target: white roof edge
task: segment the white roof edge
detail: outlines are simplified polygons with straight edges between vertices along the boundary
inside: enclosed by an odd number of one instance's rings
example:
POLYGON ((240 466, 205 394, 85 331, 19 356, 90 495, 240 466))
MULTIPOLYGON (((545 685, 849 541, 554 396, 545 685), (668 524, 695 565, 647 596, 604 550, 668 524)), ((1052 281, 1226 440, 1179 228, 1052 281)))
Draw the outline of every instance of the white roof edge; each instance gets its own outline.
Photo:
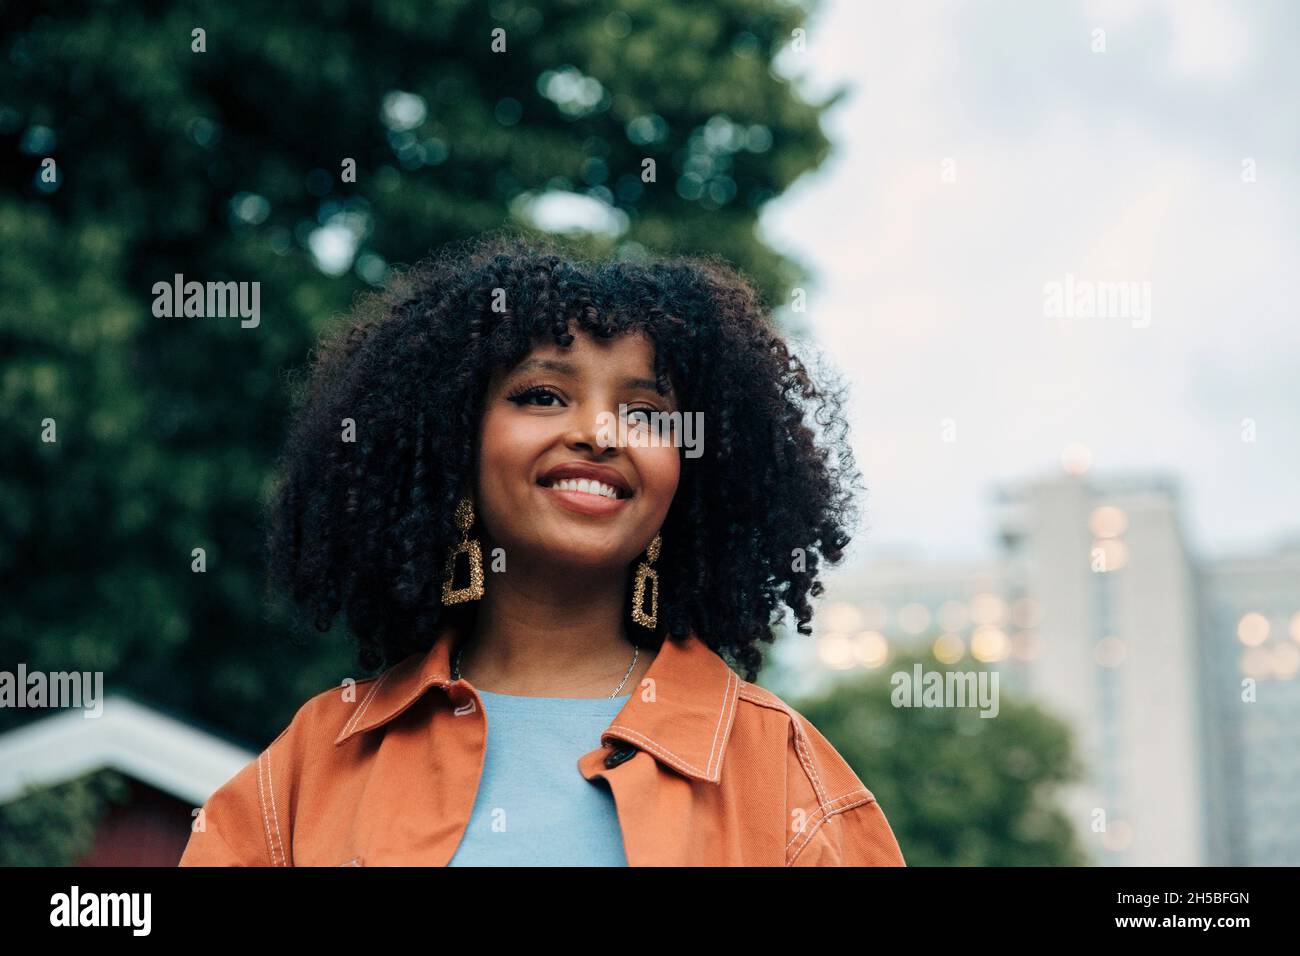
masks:
POLYGON ((64 709, 0 735, 0 804, 20 798, 27 787, 58 785, 99 769, 112 768, 198 807, 218 788, 258 755, 118 694, 105 697, 100 717, 92 717, 84 708, 64 709))

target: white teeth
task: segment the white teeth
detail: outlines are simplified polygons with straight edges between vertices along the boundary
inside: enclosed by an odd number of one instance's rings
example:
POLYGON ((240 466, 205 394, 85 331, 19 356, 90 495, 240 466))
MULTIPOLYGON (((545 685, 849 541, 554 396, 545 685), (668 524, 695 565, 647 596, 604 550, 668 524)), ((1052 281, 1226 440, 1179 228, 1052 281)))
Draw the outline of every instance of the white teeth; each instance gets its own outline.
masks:
POLYGON ((564 478, 555 481, 552 485, 554 489, 577 491, 585 493, 594 494, 613 499, 617 499, 618 493, 616 489, 609 485, 595 480, 564 478))

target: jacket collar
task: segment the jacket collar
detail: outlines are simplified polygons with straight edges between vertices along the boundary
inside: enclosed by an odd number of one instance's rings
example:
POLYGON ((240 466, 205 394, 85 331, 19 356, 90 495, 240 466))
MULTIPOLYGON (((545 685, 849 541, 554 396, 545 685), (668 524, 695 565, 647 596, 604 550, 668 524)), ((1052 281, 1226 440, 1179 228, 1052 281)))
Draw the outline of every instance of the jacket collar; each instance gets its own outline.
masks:
MULTIPOLYGON (((698 780, 717 783, 736 711, 740 678, 693 630, 686 638, 665 637, 654 662, 601 737, 602 744, 615 739, 644 750, 679 773, 698 780)), ((333 742, 337 745, 360 733, 383 726, 402 713, 432 687, 445 692, 452 686, 469 682, 450 680, 450 660, 460 632, 450 626, 443 628, 428 651, 410 655, 379 676, 333 742)))

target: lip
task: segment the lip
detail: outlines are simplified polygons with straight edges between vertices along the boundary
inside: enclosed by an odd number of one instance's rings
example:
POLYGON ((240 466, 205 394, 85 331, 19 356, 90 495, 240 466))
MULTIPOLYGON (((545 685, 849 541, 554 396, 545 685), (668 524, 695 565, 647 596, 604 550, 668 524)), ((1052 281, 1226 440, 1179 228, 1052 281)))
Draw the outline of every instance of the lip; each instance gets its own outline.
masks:
POLYGON ((628 506, 633 496, 629 483, 620 473, 611 468, 583 462, 569 462, 552 468, 538 479, 537 485, 554 503, 567 510, 579 514, 600 517, 616 514, 628 506), (566 478, 584 478, 598 480, 619 490, 620 497, 612 499, 600 495, 572 490, 560 490, 552 486, 554 482, 566 478))
POLYGON ((619 500, 627 500, 633 496, 633 491, 627 479, 616 469, 591 463, 574 461, 561 464, 552 468, 538 478, 538 484, 549 488, 556 481, 567 478, 597 480, 613 487, 619 492, 619 500))
POLYGON ((538 489, 557 505, 569 511, 587 516, 604 517, 618 513, 630 505, 631 499, 627 498, 610 499, 599 495, 577 491, 557 489, 538 485, 538 489))

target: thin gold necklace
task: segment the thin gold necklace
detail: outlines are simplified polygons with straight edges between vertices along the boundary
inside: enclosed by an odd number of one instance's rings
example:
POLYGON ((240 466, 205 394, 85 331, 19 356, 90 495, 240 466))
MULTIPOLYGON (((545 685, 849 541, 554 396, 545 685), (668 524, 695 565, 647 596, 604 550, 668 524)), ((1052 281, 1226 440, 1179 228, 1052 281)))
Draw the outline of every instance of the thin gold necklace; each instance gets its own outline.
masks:
MULTIPOLYGON (((614 699, 625 684, 633 671, 639 655, 639 647, 634 646, 634 654, 630 665, 623 679, 607 699, 614 699)), ((461 655, 464 649, 463 646, 457 649, 453 662, 452 679, 457 680, 461 679, 460 666, 461 655)))

